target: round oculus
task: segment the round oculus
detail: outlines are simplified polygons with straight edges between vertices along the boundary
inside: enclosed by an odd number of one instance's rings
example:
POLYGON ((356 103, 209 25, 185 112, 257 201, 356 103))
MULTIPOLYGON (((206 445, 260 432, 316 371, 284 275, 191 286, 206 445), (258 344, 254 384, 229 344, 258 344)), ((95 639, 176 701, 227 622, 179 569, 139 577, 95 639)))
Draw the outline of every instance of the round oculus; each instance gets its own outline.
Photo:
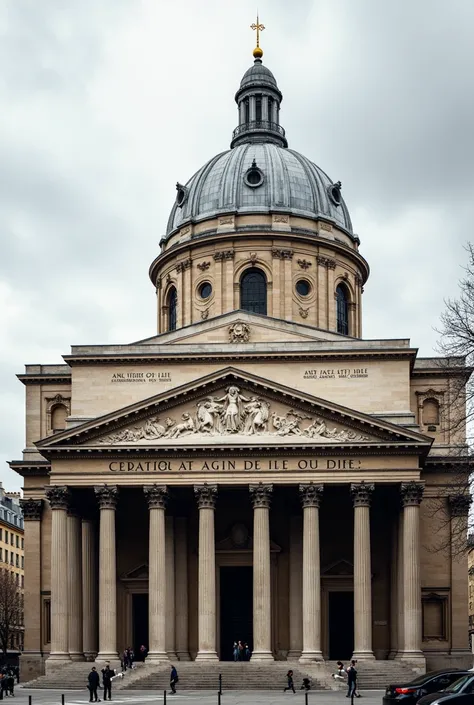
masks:
POLYGON ((342 201, 341 190, 341 185, 339 181, 338 183, 330 185, 327 190, 330 199, 335 206, 340 206, 342 201))
POLYGON ((181 185, 182 184, 177 184, 177 189, 176 202, 179 207, 183 206, 186 200, 188 195, 188 191, 186 187, 181 185))
POLYGON ((262 171, 256 166, 252 166, 251 168, 247 170, 244 177, 244 181, 246 185, 252 188, 257 188, 263 184, 264 180, 264 176, 262 171))
POLYGON ((208 282, 203 282, 199 287, 199 294, 202 299, 208 299, 212 292, 212 285, 208 282))
POLYGON ((304 297, 308 296, 311 290, 311 285, 307 280, 303 279, 300 279, 296 284, 296 290, 299 295, 304 297))

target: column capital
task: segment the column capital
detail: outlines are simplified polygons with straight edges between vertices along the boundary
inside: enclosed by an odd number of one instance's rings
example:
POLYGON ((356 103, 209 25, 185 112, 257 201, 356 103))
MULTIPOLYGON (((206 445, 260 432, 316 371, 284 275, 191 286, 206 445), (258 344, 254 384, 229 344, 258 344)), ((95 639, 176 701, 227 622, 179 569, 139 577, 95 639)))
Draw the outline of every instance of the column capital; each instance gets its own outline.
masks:
POLYGON ((353 500, 354 507, 364 507, 362 506, 370 507, 371 497, 375 487, 373 483, 366 483, 363 481, 359 483, 351 483, 351 493, 353 500))
POLYGON ((108 485, 104 484, 99 486, 94 486, 94 491, 98 501, 100 509, 111 509, 115 510, 118 499, 118 487, 115 485, 108 485))
POLYGON ((26 499, 20 499, 20 504, 22 509, 23 515, 25 521, 40 521, 42 516, 43 500, 41 499, 36 499, 28 498, 26 499))
POLYGON ((423 496, 424 488, 424 484, 413 481, 406 483, 401 483, 401 489, 400 487, 401 497, 403 507, 410 506, 420 506, 423 496))
POLYGON ((308 507, 314 507, 319 508, 323 493, 324 489, 324 485, 315 485, 312 483, 308 484, 299 484, 299 493, 303 508, 308 507))
POLYGON ((203 485, 194 485, 194 491, 198 506, 199 509, 205 508, 209 508, 214 509, 216 503, 218 491, 217 485, 209 485, 206 483, 203 485))
POLYGON ((249 489, 251 501, 254 509, 257 508, 268 508, 270 507, 273 489, 273 484, 265 485, 261 484, 263 483, 259 483, 255 485, 249 485, 249 489))
POLYGON ((148 509, 153 509, 157 508, 161 509, 165 509, 168 499, 168 488, 165 486, 155 484, 147 486, 144 486, 143 489, 148 505, 148 509))
POLYGON ((458 494, 456 495, 450 495, 448 498, 451 516, 456 517, 468 516, 471 503, 471 497, 467 494, 458 494))
POLYGON ((49 486, 45 488, 45 493, 47 498, 50 505, 53 510, 58 509, 67 510, 68 508, 71 496, 69 490, 66 486, 49 486))

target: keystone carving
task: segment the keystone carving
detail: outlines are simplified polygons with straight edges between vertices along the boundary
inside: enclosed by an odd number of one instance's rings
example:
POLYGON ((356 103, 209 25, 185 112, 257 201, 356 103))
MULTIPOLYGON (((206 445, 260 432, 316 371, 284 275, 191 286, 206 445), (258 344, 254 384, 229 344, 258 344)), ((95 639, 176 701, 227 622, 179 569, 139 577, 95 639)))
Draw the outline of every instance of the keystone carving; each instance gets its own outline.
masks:
POLYGON ((249 486, 250 498, 254 509, 257 508, 268 508, 270 507, 273 489, 273 485, 264 485, 261 483, 249 486))
POLYGON ((204 485, 194 485, 194 492, 197 502, 199 509, 208 508, 214 509, 216 504, 217 499, 218 491, 217 485, 209 485, 205 483, 204 485))
POLYGON ((231 343, 245 343, 249 342, 250 336, 250 327, 245 323, 241 322, 237 322, 229 327, 229 339, 231 343))
POLYGON ((148 505, 149 509, 165 509, 167 504, 168 496, 168 491, 166 486, 161 486, 154 484, 149 486, 144 486, 143 489, 148 505))
POLYGON ((315 485, 312 483, 308 484, 299 484, 299 493, 303 508, 308 507, 314 507, 319 508, 322 498, 324 489, 323 485, 315 485))
POLYGON ((118 487, 114 485, 107 485, 103 485, 94 487, 94 491, 98 501, 100 509, 111 509, 115 510, 118 499, 118 487))
POLYGON ((401 484, 401 494, 402 504, 404 507, 409 506, 420 506, 423 496, 424 489, 424 485, 420 483, 413 481, 409 481, 411 482, 401 484))
POLYGON ((47 498, 50 505, 53 510, 58 509, 67 510, 70 502, 71 497, 69 489, 65 486, 50 486, 45 488, 45 493, 47 498))
POLYGON ((24 520, 29 521, 37 521, 41 520, 43 501, 42 499, 33 499, 29 498, 27 499, 20 499, 20 504, 22 509, 24 520))
POLYGON ((300 307, 299 310, 299 312, 302 318, 305 319, 308 317, 309 311, 311 309, 307 308, 300 307))
POLYGON ((374 483, 366 483, 363 481, 360 483, 355 483, 351 484, 351 493, 353 500, 354 507, 370 507, 371 497, 374 490, 374 483))

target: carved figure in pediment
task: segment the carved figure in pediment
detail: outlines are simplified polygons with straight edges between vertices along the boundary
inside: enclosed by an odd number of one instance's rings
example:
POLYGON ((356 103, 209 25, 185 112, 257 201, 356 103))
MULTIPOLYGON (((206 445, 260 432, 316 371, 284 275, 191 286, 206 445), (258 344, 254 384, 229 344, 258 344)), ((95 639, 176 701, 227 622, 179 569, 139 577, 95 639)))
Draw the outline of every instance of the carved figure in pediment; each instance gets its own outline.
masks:
POLYGON ((169 422, 172 420, 168 418, 166 421, 167 425, 163 426, 164 425, 158 423, 159 420, 158 417, 153 417, 148 419, 143 430, 143 438, 149 439, 153 439, 160 438, 164 436, 169 427, 169 422))
POLYGON ((275 435, 279 436, 296 435, 300 436, 303 435, 299 426, 301 419, 299 415, 294 415, 290 412, 285 416, 276 415, 275 411, 272 415, 272 421, 273 425, 276 429, 275 435))
POLYGON ((197 404, 197 430, 206 433, 214 433, 218 434, 222 433, 222 429, 221 416, 224 409, 224 406, 216 401, 214 397, 211 396, 197 404))
POLYGON ((245 415, 244 432, 245 434, 250 435, 261 433, 265 433, 267 430, 267 424, 269 417, 269 413, 270 403, 264 400, 254 397, 252 397, 249 402, 245 404, 244 411, 245 415))
POLYGON ((172 438, 177 438, 183 435, 188 435, 193 433, 196 431, 194 421, 191 416, 187 413, 183 413, 182 416, 183 421, 180 423, 173 426, 166 434, 167 437, 172 438))
POLYGON ((244 414, 243 402, 250 402, 250 399, 240 394, 240 388, 235 386, 230 386, 223 397, 217 400, 217 402, 225 402, 225 410, 223 413, 223 424, 226 431, 233 433, 235 433, 242 429, 242 421, 244 414))

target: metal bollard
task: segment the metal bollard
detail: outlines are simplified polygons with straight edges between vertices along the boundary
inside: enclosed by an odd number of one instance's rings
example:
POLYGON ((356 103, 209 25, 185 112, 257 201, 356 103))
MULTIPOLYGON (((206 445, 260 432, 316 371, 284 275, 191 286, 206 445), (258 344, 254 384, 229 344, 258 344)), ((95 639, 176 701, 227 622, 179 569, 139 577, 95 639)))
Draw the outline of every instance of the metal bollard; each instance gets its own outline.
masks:
POLYGON ((65 705, 65 696, 63 693, 61 696, 61 705, 65 705))
POLYGON ((219 696, 222 695, 222 675, 220 672, 218 677, 219 683, 219 692, 218 690, 219 696))
POLYGON ((221 705, 221 693, 222 692, 218 691, 218 705, 221 705))
POLYGON ((308 691, 305 691, 305 705, 308 705, 308 691))
POLYGON ((166 699, 167 695, 166 688, 163 692, 164 698, 164 705, 166 705, 166 699))
POLYGON ((28 705, 32 705, 32 695, 29 695, 28 698, 28 705))

